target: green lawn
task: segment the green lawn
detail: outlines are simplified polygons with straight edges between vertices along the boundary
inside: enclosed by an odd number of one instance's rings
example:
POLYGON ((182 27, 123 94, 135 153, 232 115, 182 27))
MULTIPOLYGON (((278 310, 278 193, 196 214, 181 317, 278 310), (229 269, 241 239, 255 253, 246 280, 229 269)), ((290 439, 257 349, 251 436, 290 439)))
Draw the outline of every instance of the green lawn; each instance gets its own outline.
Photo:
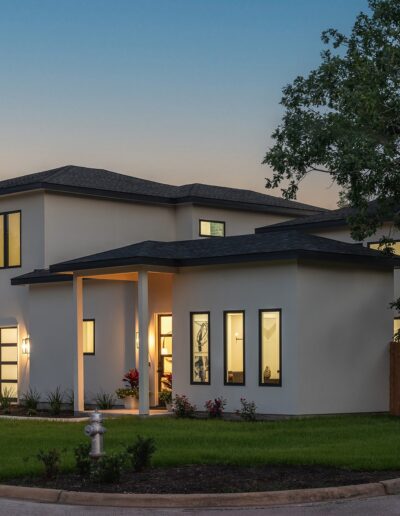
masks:
MULTIPOLYGON (((154 457, 154 465, 163 466, 197 463, 264 464, 280 463, 293 464, 314 464, 340 466, 356 469, 400 469, 400 420, 389 416, 342 416, 253 423, 201 420, 178 420, 170 418, 123 418, 106 420, 105 451, 115 450, 132 441, 137 434, 154 437, 157 445, 157 451, 154 457)), ((0 479, 39 472, 40 468, 34 457, 39 449, 66 448, 63 469, 69 469, 73 463, 73 449, 76 444, 87 439, 83 434, 85 424, 30 421, 0 420, 0 479)))

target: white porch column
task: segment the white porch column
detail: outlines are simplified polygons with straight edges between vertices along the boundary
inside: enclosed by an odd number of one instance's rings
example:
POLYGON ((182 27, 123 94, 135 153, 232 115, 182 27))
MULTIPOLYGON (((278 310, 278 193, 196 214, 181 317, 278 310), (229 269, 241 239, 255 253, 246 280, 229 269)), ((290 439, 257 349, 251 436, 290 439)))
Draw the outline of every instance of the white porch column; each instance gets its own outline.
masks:
POLYGON ((73 279, 73 315, 72 319, 73 323, 73 333, 75 342, 73 342, 73 357, 74 379, 74 412, 82 412, 84 409, 84 367, 83 344, 83 278, 74 274, 73 279))
POLYGON ((139 415, 149 415, 149 373, 148 358, 149 354, 148 337, 149 316, 148 297, 148 275, 147 271, 139 271, 138 276, 138 319, 139 341, 139 415))

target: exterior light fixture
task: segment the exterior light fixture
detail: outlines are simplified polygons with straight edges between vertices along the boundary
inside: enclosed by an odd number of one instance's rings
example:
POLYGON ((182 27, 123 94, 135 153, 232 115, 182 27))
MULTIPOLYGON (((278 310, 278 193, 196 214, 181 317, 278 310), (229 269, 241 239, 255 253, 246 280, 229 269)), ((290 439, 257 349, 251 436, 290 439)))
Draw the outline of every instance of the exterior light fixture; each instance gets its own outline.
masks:
POLYGON ((21 346, 22 354, 29 355, 30 355, 30 349, 31 345, 30 342, 30 338, 28 335, 26 338, 22 339, 22 344, 21 346))
POLYGON ((136 345, 136 349, 139 349, 139 332, 136 332, 136 336, 135 341, 136 345))

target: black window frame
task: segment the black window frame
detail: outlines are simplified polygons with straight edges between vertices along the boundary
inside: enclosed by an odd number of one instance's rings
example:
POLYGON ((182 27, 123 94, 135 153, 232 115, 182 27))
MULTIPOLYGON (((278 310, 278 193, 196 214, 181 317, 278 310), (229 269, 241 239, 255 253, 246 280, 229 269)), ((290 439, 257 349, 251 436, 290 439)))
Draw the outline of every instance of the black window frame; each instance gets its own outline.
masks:
POLYGON ((282 308, 269 308, 267 309, 259 309, 259 322, 258 320, 259 328, 259 367, 258 365, 259 373, 259 386, 264 387, 282 387, 283 370, 282 363, 282 308), (279 312, 279 365, 280 377, 278 383, 264 383, 262 380, 263 376, 262 357, 262 314, 267 312, 279 312))
POLYGON ((3 240, 4 264, 2 267, 0 264, 0 270, 22 268, 22 210, 13 210, 11 211, 1 212, 0 215, 4 217, 4 231, 3 240), (9 232, 8 228, 9 226, 8 220, 8 216, 17 213, 20 215, 20 260, 18 265, 9 265, 9 244, 8 240, 9 232))
MULTIPOLYGON (((12 402, 18 401, 19 393, 18 391, 19 381, 19 329, 17 325, 12 326, 0 326, 0 348, 5 347, 9 347, 16 348, 17 352, 17 361, 2 361, 0 355, 0 365, 17 365, 17 380, 11 380, 3 379, 1 375, 1 370, 0 373, 0 395, 2 392, 2 384, 5 383, 16 384, 16 397, 12 398, 12 402), (2 344, 1 337, 1 329, 17 329, 17 343, 12 343, 2 344)), ((1 355, 1 348, 0 353, 1 355)))
POLYGON ((246 314, 245 310, 224 310, 223 315, 223 332, 224 364, 224 386, 246 386, 246 314), (228 371, 227 368, 227 315, 236 313, 241 313, 243 316, 243 382, 227 382, 227 376, 228 371))
POLYGON ((83 355, 86 356, 95 356, 96 348, 96 322, 94 318, 85 318, 84 320, 83 318, 83 323, 88 322, 93 322, 93 352, 85 352, 84 350, 83 355))
POLYGON ((191 311, 189 315, 190 315, 190 385, 211 385, 211 326, 210 319, 211 321, 210 311, 191 311), (208 315, 208 382, 199 382, 193 380, 193 333, 193 315, 208 315))
POLYGON ((199 219, 199 235, 200 237, 209 238, 224 238, 226 235, 226 225, 225 221, 214 220, 206 219, 199 219), (201 223, 203 222, 215 223, 222 224, 223 226, 223 234, 222 236, 214 235, 206 235, 201 233, 201 223))

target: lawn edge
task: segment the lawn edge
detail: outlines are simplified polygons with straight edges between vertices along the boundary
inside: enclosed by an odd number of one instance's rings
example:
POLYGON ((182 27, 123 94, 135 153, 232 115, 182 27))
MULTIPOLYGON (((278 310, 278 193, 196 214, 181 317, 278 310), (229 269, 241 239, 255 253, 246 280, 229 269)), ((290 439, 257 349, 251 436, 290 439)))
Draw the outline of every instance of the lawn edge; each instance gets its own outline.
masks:
POLYGON ((141 508, 154 508, 239 507, 285 505, 329 501, 342 499, 375 497, 400 493, 400 478, 397 478, 379 482, 335 487, 263 492, 232 493, 192 494, 126 494, 81 492, 42 488, 18 486, 0 484, 0 498, 6 498, 56 504, 92 506, 132 507, 141 508))

